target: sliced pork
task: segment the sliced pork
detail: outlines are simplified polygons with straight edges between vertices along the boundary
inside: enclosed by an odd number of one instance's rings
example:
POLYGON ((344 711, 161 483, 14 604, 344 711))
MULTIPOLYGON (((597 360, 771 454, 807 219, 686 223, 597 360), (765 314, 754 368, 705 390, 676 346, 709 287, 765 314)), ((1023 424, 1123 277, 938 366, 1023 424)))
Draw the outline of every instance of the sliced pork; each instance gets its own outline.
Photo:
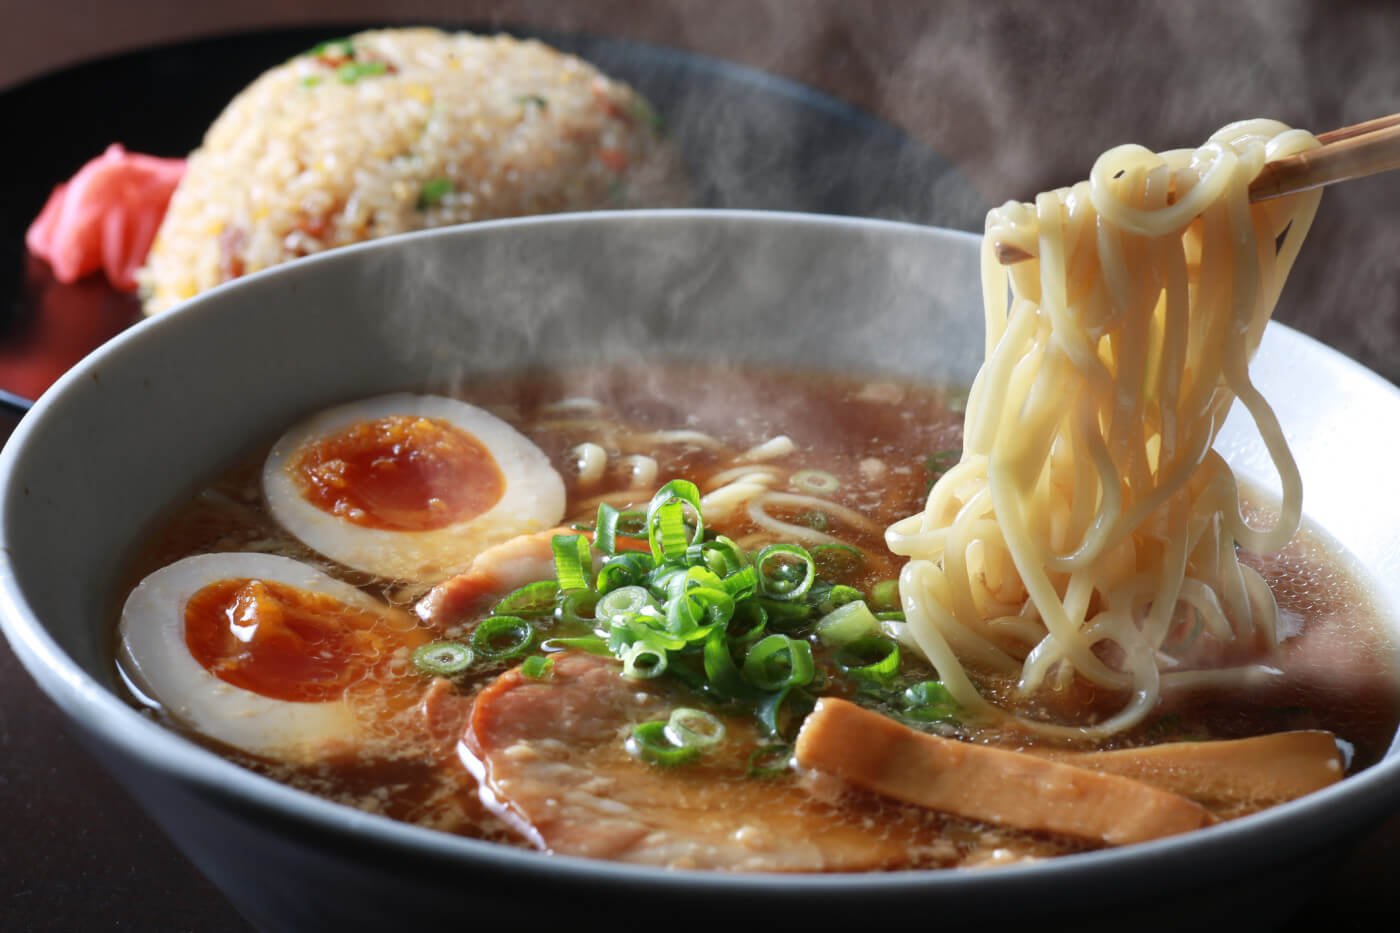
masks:
POLYGON ((732 724, 729 739, 699 762, 667 769, 632 757, 625 743, 636 723, 665 718, 675 704, 657 688, 623 679, 614 660, 567 652, 556 657, 548 678, 529 680, 517 670, 506 673, 478 695, 461 749, 464 760, 481 783, 483 800, 539 848, 550 852, 677 868, 765 871, 852 871, 899 867, 930 856, 931 827, 907 816, 884 814, 884 824, 836 807, 807 793, 795 777, 768 780, 746 777, 747 754, 726 747, 744 745, 732 724))

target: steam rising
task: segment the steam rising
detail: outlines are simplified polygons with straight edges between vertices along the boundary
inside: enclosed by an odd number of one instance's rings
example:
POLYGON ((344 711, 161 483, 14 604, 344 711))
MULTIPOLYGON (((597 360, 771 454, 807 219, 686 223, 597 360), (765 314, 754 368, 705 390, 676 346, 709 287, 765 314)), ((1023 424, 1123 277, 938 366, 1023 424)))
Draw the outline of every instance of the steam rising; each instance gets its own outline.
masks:
MULTIPOLYGON (((876 211, 882 216, 980 229, 980 206, 1032 195, 1082 178, 1100 151, 1126 141, 1161 149, 1193 144, 1221 124, 1263 115, 1320 132, 1393 111, 1400 93, 1392 46, 1399 12, 1393 7, 1307 3, 1302 0, 1246 0, 1229 4, 1198 0, 1126 4, 1103 0, 1045 5, 1037 0, 944 0, 938 4, 688 0, 640 5, 614 0, 585 4, 522 0, 512 3, 430 3, 423 13, 506 27, 621 36, 724 58, 807 84, 886 118, 956 166, 960 175, 937 174, 918 158, 871 151, 827 168, 881 176, 887 192, 928 192, 876 211)), ((1329 190, 1313 231, 1314 247, 1302 255, 1275 317, 1330 343, 1395 381, 1400 377, 1400 226, 1375 206, 1400 204, 1400 178, 1392 174, 1329 190)), ((821 139, 745 153, 742 122, 719 106, 704 108, 702 89, 690 99, 694 114, 666 112, 679 140, 713 140, 713 158, 693 163, 703 190, 722 194, 726 206, 805 209, 792 186, 755 182, 758 175, 821 157, 821 139)), ((650 94, 642 75, 622 75, 650 94)), ((802 192, 825 186, 808 175, 802 192)))
POLYGON ((386 310, 383 327, 402 334, 385 345, 412 349, 423 383, 451 391, 469 377, 532 366, 636 362, 675 359, 728 363, 779 361, 793 367, 913 378, 966 385, 975 370, 978 343, 976 252, 968 247, 930 255, 919 236, 860 238, 858 247, 828 227, 800 220, 775 227, 746 225, 725 214, 708 215, 702 222, 661 214, 623 224, 602 215, 563 216, 547 224, 471 225, 442 238, 424 238, 416 249, 383 253, 364 283, 386 310), (927 333, 929 319, 958 322, 934 343, 908 340, 910 334, 927 333))

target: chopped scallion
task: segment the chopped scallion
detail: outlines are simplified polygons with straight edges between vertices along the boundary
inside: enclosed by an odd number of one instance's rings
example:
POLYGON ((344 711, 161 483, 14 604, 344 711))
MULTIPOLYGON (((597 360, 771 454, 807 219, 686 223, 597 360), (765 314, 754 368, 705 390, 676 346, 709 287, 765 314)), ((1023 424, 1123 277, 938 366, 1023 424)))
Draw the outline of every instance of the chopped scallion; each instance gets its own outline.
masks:
POLYGON ((586 590, 590 588, 589 574, 584 567, 591 569, 592 560, 587 538, 581 535, 555 535, 552 539, 552 549, 558 586, 561 591, 568 592, 578 590, 586 590))
POLYGON ((654 558, 659 561, 683 558, 685 550, 692 542, 704 541, 704 526, 701 514, 699 490, 694 484, 685 480, 674 480, 663 485, 653 497, 647 508, 646 524, 654 558), (688 506, 693 510, 695 523, 693 534, 686 535, 684 506, 688 506))
POLYGON ((873 610, 878 612, 897 611, 902 607, 898 580, 888 579, 876 583, 871 589, 869 602, 873 610))
POLYGON ((597 593, 587 590, 575 590, 561 595, 555 611, 556 619, 570 625, 591 627, 595 621, 597 593))
POLYGON ((608 556, 615 555, 617 527, 621 512, 614 507, 606 503, 600 503, 597 521, 595 526, 594 547, 601 553, 608 556))
POLYGON ((630 552, 616 555, 608 559, 599 571, 595 584, 597 591, 604 594, 616 589, 641 583, 652 569, 652 561, 648 555, 630 552))
POLYGON ((666 129, 664 119, 651 107, 649 103, 640 97, 635 97, 631 104, 631 111, 634 117, 644 123, 655 133, 660 134, 666 129))
POLYGON ((599 598, 594 611, 595 620, 599 622, 610 622, 630 614, 640 613, 647 608, 658 609, 658 604, 645 587, 637 586, 626 586, 614 590, 599 598))
POLYGON ((461 672, 470 667, 474 659, 472 649, 461 643, 449 641, 438 641, 421 646, 412 653, 412 662, 419 671, 433 676, 450 676, 461 672))
POLYGON ((791 475, 790 484, 799 491, 818 496, 828 496, 839 490, 840 482, 835 475, 825 471, 815 470, 802 470, 791 475))
POLYGON ((743 667, 743 675, 749 683, 763 691, 775 691, 797 686, 804 686, 812 681, 815 671, 810 645, 806 642, 775 634, 766 637, 754 645, 746 655, 743 667))
POLYGON ((581 636, 579 637, 561 637, 547 639, 540 644, 543 651, 554 652, 568 650, 577 650, 600 656, 608 656, 612 655, 605 640, 596 636, 581 636))
POLYGON ((653 679, 664 673, 668 667, 667 650, 642 641, 636 641, 623 652, 621 659, 623 663, 623 676, 633 680, 653 679))
POLYGON ((782 776, 790 772, 792 765, 792 746, 785 744, 773 744, 758 747, 749 757, 747 765, 747 776, 752 778, 769 779, 782 776))
POLYGON ((491 610, 493 615, 519 616, 529 618, 553 615, 559 588, 558 584, 554 581, 538 581, 524 586, 507 595, 491 610))
POLYGON ((507 660, 525 653, 534 641, 534 630, 530 623, 521 618, 513 616, 491 616, 479 623, 472 636, 472 648, 479 656, 492 660, 507 660))
POLYGON ((781 601, 791 601, 799 599, 809 591, 816 578, 816 569, 813 557, 806 549, 798 545, 786 544, 771 544, 762 549, 755 559, 754 566, 757 572, 759 590, 768 598, 781 601))
POLYGON ((627 750, 636 757, 653 764, 668 766, 675 766, 684 764, 694 760, 700 755, 700 749, 693 747, 679 747, 671 743, 667 735, 667 721, 651 721, 636 726, 627 742, 627 750))
POLYGON ((446 196, 454 191, 455 187, 453 180, 446 177, 437 177, 423 183, 420 189, 416 205, 419 210, 424 210, 441 202, 446 196))
POLYGON ((533 655, 525 659, 521 666, 521 674, 529 679, 538 680, 546 679, 551 673, 553 666, 553 658, 537 655, 533 655))
POLYGON ((341 64, 336 70, 337 77, 343 84, 353 84, 364 78, 386 74, 388 70, 388 64, 382 61, 360 61, 352 60, 341 64))
POLYGON ((878 635, 869 635, 848 643, 838 651, 835 659, 837 666, 850 675, 882 682, 890 681, 898 672, 900 661, 899 645, 892 640, 878 635))
POLYGON ((704 749, 722 742, 726 732, 723 722, 713 714, 702 710, 682 707, 674 710, 667 723, 665 733, 667 737, 675 746, 704 749))
POLYGON ((934 679, 915 684, 904 691, 901 697, 904 717, 921 722, 950 721, 958 719, 959 708, 946 686, 934 679))
POLYGON ((856 601, 839 606, 817 622, 815 630, 818 637, 825 645, 835 648, 845 647, 862 639, 879 633, 879 623, 864 602, 856 601))
POLYGON ((841 584, 836 584, 826 589, 818 601, 816 607, 818 612, 824 615, 840 607, 854 602, 863 601, 864 595, 861 591, 855 588, 841 584))
POLYGON ((336 38, 319 43, 306 53, 310 57, 337 57, 351 59, 356 58, 356 52, 353 42, 350 38, 336 38))

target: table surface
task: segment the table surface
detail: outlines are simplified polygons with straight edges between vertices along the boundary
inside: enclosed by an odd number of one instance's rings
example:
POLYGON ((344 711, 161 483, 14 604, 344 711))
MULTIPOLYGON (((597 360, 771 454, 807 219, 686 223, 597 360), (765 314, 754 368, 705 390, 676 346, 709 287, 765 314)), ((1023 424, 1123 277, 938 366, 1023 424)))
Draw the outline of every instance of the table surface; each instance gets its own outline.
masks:
MULTIPOLYGON (((170 0, 133 0, 120 4, 49 0, 41 7, 0 0, 0 23, 26 22, 26 29, 0 29, 0 88, 56 67, 132 47, 234 29, 324 21, 460 17, 464 21, 619 36, 703 52, 797 79, 878 114, 954 161, 991 201, 1023 197, 1082 177, 1098 152, 1124 139, 1159 148, 1194 144, 1230 119, 1262 113, 1321 130, 1393 111, 1400 96, 1400 5, 1338 2, 1175 2, 1120 4, 1100 0, 1047 7, 1038 0, 856 3, 833 0, 676 0, 644 4, 615 0, 572 5, 564 0, 463 0, 448 11, 436 0, 387 3, 375 0, 186 4, 170 0)), ((245 923, 67 734, 60 717, 0 641, 0 928, 18 930, 245 930, 245 923)), ((1380 178, 1329 193, 1278 317, 1331 343, 1394 381, 1400 377, 1400 239, 1387 211, 1400 207, 1400 178, 1380 178)), ((1376 825, 1287 930, 1360 929, 1400 908, 1400 813, 1376 825)), ((0 437, 16 422, 0 414, 0 437)))

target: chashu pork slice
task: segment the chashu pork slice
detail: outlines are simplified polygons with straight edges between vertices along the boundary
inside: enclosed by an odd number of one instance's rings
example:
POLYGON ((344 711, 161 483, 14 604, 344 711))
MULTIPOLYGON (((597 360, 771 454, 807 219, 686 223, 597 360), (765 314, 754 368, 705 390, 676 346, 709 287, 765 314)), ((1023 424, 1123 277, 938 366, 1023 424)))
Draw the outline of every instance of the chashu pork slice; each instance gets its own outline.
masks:
POLYGON ((881 820, 839 808, 808 793, 795 777, 768 780, 745 777, 746 755, 724 753, 740 727, 730 725, 731 738, 700 761, 679 767, 658 766, 635 758, 626 749, 626 740, 636 723, 666 718, 674 704, 653 686, 624 679, 615 661, 581 653, 558 654, 547 679, 532 680, 513 669, 479 693, 459 751, 480 783, 483 801, 539 847, 549 852, 668 867, 752 871, 856 871, 901 867, 941 846, 932 827, 906 817, 881 820))

